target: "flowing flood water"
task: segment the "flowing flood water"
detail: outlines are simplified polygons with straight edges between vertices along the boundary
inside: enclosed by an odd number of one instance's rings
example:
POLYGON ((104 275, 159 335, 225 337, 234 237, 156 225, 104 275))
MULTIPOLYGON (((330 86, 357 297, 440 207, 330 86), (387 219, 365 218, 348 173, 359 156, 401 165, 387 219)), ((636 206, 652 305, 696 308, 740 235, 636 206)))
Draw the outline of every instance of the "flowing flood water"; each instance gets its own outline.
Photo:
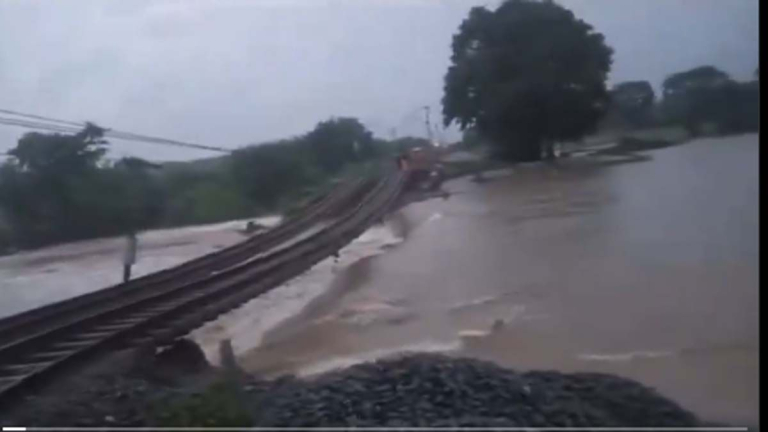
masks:
MULTIPOLYGON (((220 340, 229 339, 244 368, 267 375, 286 373, 308 375, 404 351, 432 351, 489 359, 512 368, 596 371, 620 374, 648 384, 709 420, 741 425, 758 425, 758 322, 759 237, 758 135, 705 139, 632 157, 574 157, 551 166, 531 165, 489 175, 486 183, 476 183, 465 177, 445 184, 450 196, 409 205, 344 248, 337 258, 328 258, 304 274, 191 333, 215 363, 220 340)), ((123 239, 105 239, 65 245, 0 258, 0 317, 119 282, 123 239)), ((149 232, 141 235, 136 276, 173 265, 241 240, 244 220, 215 225, 149 232)))
POLYGON ((349 265, 334 275, 327 295, 315 297, 300 313, 260 336, 256 347, 239 350, 244 367, 267 375, 288 372, 306 375, 403 351, 441 351, 455 355, 487 358, 512 368, 610 372, 634 378, 661 391, 708 420, 758 425, 758 205, 758 139, 755 134, 734 137, 696 140, 680 146, 645 153, 646 159, 610 160, 585 157, 560 162, 555 166, 530 165, 493 175, 483 184, 461 179, 446 183, 449 199, 435 199, 407 206, 390 220, 407 238, 385 253, 349 265))
MULTIPOLYGON (((0 257, 0 318, 30 309, 117 284, 122 281, 122 261, 126 242, 125 238, 112 237, 58 245, 8 256, 0 257)), ((244 236, 240 232, 248 221, 242 220, 207 225, 147 231, 138 234, 138 259, 132 270, 132 277, 137 277, 168 268, 244 240, 244 236)), ((277 225, 280 217, 266 217, 255 220, 266 226, 277 225)))

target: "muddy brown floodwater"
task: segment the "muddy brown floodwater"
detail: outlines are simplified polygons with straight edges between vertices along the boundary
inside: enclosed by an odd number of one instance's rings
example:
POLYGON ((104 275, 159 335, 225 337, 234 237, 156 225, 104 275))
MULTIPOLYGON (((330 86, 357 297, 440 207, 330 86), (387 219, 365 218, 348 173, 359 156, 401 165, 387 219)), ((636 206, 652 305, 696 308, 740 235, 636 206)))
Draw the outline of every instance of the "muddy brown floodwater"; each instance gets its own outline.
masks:
MULTIPOLYGON (((53 302, 84 294, 119 283, 122 279, 122 257, 125 246, 125 237, 112 237, 62 244, 0 257, 0 318, 21 312, 53 302)), ((244 235, 240 232, 249 220, 235 221, 178 228, 152 230, 139 233, 138 259, 132 270, 132 277, 138 277, 177 265, 244 240, 244 235)), ((281 219, 276 216, 252 219, 268 226, 275 226, 281 219)))
POLYGON ((402 351, 437 351, 489 359, 513 368, 615 372, 652 386, 709 420, 741 425, 758 425, 758 135, 734 137, 698 140, 679 146, 646 153, 648 160, 629 163, 604 163, 590 157, 574 158, 554 166, 526 166, 493 175, 483 184, 460 178, 445 185, 451 196, 410 205, 392 217, 408 238, 385 253, 358 261, 336 275, 329 295, 319 296, 296 316, 264 334, 260 345, 240 355, 245 368, 267 374, 290 372, 306 375, 402 351))

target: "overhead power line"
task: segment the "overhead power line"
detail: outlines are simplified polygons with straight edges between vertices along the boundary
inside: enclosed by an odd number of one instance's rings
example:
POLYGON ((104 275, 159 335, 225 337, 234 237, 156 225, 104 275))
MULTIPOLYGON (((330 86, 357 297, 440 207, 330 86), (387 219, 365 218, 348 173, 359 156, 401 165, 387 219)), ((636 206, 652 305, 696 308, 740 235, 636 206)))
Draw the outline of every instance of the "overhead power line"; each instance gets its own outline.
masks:
MULTIPOLYGON (((86 126, 86 122, 77 122, 15 111, 6 109, 0 109, 0 113, 25 118, 0 117, 0 125, 23 127, 29 129, 42 130, 61 133, 74 133, 86 126)), ((134 133, 106 128, 103 136, 116 139, 154 144, 190 148, 220 152, 231 153, 231 149, 220 147, 204 145, 134 133)))
POLYGON ((31 121, 22 119, 9 118, 5 117, 0 117, 0 124, 22 127, 30 129, 47 130, 47 131, 63 133, 73 133, 81 129, 67 127, 51 124, 40 123, 35 121, 31 121))
POLYGON ((0 113, 8 114, 22 117, 26 117, 41 120, 69 125, 74 126, 80 127, 84 125, 84 123, 56 119, 48 117, 31 114, 22 113, 17 111, 10 110, 4 109, 0 109, 0 113))

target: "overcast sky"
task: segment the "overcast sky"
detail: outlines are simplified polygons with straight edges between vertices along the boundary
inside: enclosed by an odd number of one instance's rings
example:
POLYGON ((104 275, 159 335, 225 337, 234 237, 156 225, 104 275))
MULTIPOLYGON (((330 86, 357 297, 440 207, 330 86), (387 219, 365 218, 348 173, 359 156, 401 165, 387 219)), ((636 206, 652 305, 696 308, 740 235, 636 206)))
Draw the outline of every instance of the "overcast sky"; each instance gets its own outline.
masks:
MULTIPOLYGON (((499 0, 150 0, 74 0, 70 1, 0 0, 0 108, 74 120, 92 120, 102 125, 133 132, 233 148, 246 144, 301 134, 331 116, 357 116, 377 135, 387 138, 394 127, 400 135, 425 135, 421 106, 431 105, 434 122, 439 122, 442 79, 448 65, 451 37, 472 5, 496 6, 499 0)), ((713 64, 740 80, 750 79, 758 63, 758 0, 559 0, 600 31, 615 50, 611 82, 647 78, 657 89, 666 75, 704 64, 713 64)), ((134 155, 156 160, 178 160, 212 156, 210 152, 114 141, 112 156, 134 155)), ((0 125, 0 152, 12 148, 24 130, 0 125)), ((456 138, 456 132, 446 131, 445 138, 456 138)))

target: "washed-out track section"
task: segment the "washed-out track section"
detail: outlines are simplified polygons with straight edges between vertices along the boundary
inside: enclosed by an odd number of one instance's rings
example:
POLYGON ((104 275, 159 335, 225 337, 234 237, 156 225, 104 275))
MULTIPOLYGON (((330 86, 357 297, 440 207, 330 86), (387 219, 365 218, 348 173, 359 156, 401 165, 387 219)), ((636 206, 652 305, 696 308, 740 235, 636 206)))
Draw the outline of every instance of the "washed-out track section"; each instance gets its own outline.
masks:
POLYGON ((12 342, 22 337, 61 325, 69 319, 76 319, 85 313, 95 312, 103 308, 113 301, 121 302, 130 297, 139 297, 155 293, 172 285, 179 285, 205 276, 233 265, 285 242, 298 235, 326 218, 333 217, 345 206, 358 199, 373 184, 373 180, 355 179, 344 182, 325 195, 313 199, 293 217, 266 231, 236 244, 185 262, 176 266, 143 276, 130 281, 50 304, 5 318, 0 319, 0 347, 12 342))
POLYGON ((146 282, 130 286, 143 292, 139 295, 134 294, 132 289, 117 285, 104 291, 114 291, 114 295, 90 296, 79 308, 76 302, 60 309, 52 308, 47 312, 13 324, 8 322, 0 331, 17 336, 0 346, 0 407, 19 400, 19 396, 34 390, 64 372, 83 363, 101 353, 146 344, 160 346, 168 344, 203 324, 298 275, 350 242, 383 216, 398 198, 408 176, 397 172, 372 181, 352 182, 320 200, 283 228, 273 229, 276 234, 260 236, 264 239, 286 239, 317 223, 317 217, 330 211, 337 212, 330 223, 310 235, 280 247, 281 240, 268 240, 269 246, 256 246, 258 237, 230 249, 243 251, 210 254, 221 258, 202 257, 192 267, 178 266, 165 277, 156 276, 143 278, 146 282), (48 321, 49 325, 42 326, 38 320, 48 321))

